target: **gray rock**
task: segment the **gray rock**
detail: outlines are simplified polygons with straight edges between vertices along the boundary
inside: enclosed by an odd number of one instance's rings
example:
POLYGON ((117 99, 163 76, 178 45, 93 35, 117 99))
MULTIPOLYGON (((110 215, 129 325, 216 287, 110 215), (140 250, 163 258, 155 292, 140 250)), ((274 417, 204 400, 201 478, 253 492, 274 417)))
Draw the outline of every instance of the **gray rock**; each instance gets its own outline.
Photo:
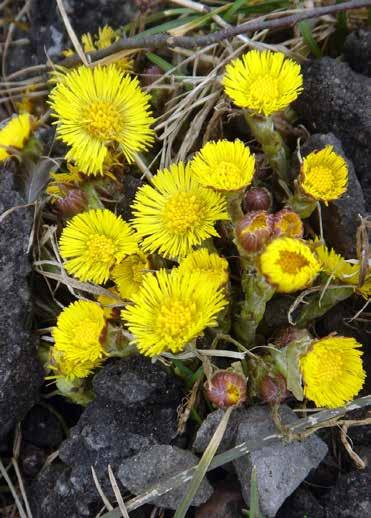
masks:
MULTIPOLYGON (((32 308, 30 289, 28 283, 28 278, 31 268, 27 250, 33 219, 32 209, 21 208, 14 211, 3 220, 0 226, 0 375, 0 438, 5 436, 14 426, 17 422, 21 421, 39 397, 39 390, 43 380, 43 373, 37 358, 36 349, 30 329, 32 308)), ((0 214, 11 207, 24 204, 23 200, 14 187, 14 168, 0 167, 0 214)))
MULTIPOLYGON (((219 409, 212 412, 204 419, 197 432, 193 445, 194 452, 203 453, 207 447, 224 413, 224 410, 219 409)), ((221 453, 229 449, 234 447, 239 424, 245 420, 248 415, 248 411, 245 407, 241 407, 234 410, 230 417, 227 428, 217 451, 217 454, 221 453)))
MULTIPOLYGON (((76 426, 71 429, 69 438, 62 443, 59 450, 64 467, 61 473, 48 487, 47 494, 32 500, 36 518, 59 518, 59 508, 69 509, 69 513, 62 516, 94 516, 102 503, 92 477, 91 466, 93 466, 104 491, 109 498, 114 496, 107 475, 107 469, 110 464, 115 475, 123 461, 159 443, 168 444, 175 437, 177 430, 177 409, 183 396, 181 384, 163 370, 161 366, 141 357, 109 360, 92 382, 97 398, 85 409, 76 426), (132 393, 124 396, 125 390, 129 390, 128 379, 130 381, 132 393), (64 503, 59 504, 62 498, 64 503)), ((40 475, 31 490, 38 496, 42 493, 40 485, 45 484, 45 475, 40 475)))
POLYGON ((41 448, 57 448, 63 439, 63 430, 60 422, 56 416, 50 412, 47 408, 38 405, 33 407, 22 424, 22 436, 24 440, 29 442, 32 444, 41 448))
MULTIPOLYGON (((306 477, 312 468, 316 468, 327 453, 327 447, 324 442, 314 435, 301 442, 295 441, 288 443, 281 440, 277 440, 262 448, 254 450, 249 454, 238 459, 233 462, 242 488, 242 494, 248 506, 252 468, 256 468, 258 490, 260 506, 263 514, 269 517, 274 517, 280 507, 286 499, 299 485, 306 477)), ((246 418, 240 423, 236 439, 237 444, 247 441, 260 441, 263 437, 277 432, 268 407, 251 407, 246 418)), ((284 424, 288 424, 294 422, 298 419, 294 413, 289 407, 281 405, 281 418, 284 424)))
MULTIPOLYGON (((176 474, 197 464, 199 460, 196 456, 189 451, 180 449, 176 447, 164 445, 155 445, 122 463, 119 469, 118 476, 122 484, 132 493, 136 495, 142 493, 145 489, 153 484, 167 479, 176 474)), ((157 506, 176 510, 185 494, 188 486, 183 484, 182 486, 171 491, 159 497, 153 499, 153 503, 157 506)), ((192 506, 197 506, 209 499, 212 494, 213 490, 211 486, 206 479, 204 479, 192 502, 192 506)))
MULTIPOLYGON (((360 222, 359 215, 365 215, 366 211, 364 198, 361 186, 356 176, 353 164, 347 157, 344 152, 340 141, 331 133, 326 134, 315 134, 311 136, 301 150, 303 157, 313 151, 322 149, 327 145, 332 145, 335 152, 342 156, 346 160, 348 168, 348 187, 346 193, 340 198, 331 202, 327 207, 322 203, 321 210, 326 243, 347 258, 354 258, 356 254, 356 232, 360 222)), ((317 222, 317 215, 315 212, 312 220, 317 222)))
POLYGON ((330 493, 323 498, 325 504, 326 518, 369 518, 371 515, 371 471, 369 466, 365 471, 355 471, 345 475, 340 476, 335 487, 330 493))
POLYGON ((347 36, 345 42, 343 50, 344 57, 354 71, 366 75, 370 75, 371 69, 371 30, 361 29, 353 32, 347 36))
POLYGON ((278 512, 275 518, 303 518, 307 516, 309 518, 325 518, 325 512, 323 507, 311 492, 305 487, 301 486, 286 500, 278 512))
POLYGON ((371 162, 371 149, 369 145, 371 138, 370 111, 367 107, 367 98, 370 92, 370 79, 354 72, 347 63, 342 63, 328 57, 314 61, 303 67, 304 83, 304 91, 293 105, 295 109, 308 125, 312 132, 324 133, 331 132, 340 139, 346 155, 353 161, 356 173, 362 185, 363 189, 369 192, 370 184, 369 166, 371 162))

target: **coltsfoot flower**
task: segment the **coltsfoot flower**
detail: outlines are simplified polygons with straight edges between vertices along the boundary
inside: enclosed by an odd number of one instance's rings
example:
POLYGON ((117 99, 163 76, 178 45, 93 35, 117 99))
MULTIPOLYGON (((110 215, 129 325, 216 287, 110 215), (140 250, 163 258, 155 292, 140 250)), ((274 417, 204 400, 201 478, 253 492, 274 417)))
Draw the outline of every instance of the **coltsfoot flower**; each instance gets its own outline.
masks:
POLYGON ((362 346, 353 338, 338 336, 328 336, 312 343, 307 353, 300 358, 300 367, 304 384, 304 393, 306 397, 314 402, 316 406, 333 408, 341 406, 354 398, 362 388, 366 375, 361 361, 362 352, 358 349, 362 346))
POLYGON ((320 270, 320 264, 306 243, 300 240, 286 237, 276 239, 269 243, 263 252, 260 257, 260 268, 263 275, 265 276, 269 283, 276 287, 278 292, 289 293, 306 288, 312 284, 320 270))
POLYGON ((348 178, 348 168, 346 162, 343 157, 334 152, 332 146, 327 146, 319 151, 314 151, 305 157, 302 164, 300 174, 300 186, 303 192, 310 197, 316 200, 323 201, 327 204, 328 202, 339 198, 347 190, 348 178))
POLYGON ((211 253, 206 248, 202 248, 190 253, 186 258, 181 261, 178 269, 180 272, 195 273, 204 273, 208 281, 215 282, 217 287, 224 286, 228 281, 229 276, 228 271, 228 263, 226 259, 221 257, 216 253, 211 253))
POLYGON ((66 260, 65 267, 68 273, 72 274, 83 281, 90 281, 99 284, 106 282, 109 278, 112 267, 120 262, 128 255, 134 253, 138 250, 137 239, 134 232, 124 220, 107 209, 97 209, 76 215, 68 222, 62 233, 59 243, 61 256, 66 260))
POLYGON ((86 377, 95 368, 99 366, 105 355, 104 345, 104 338, 106 327, 106 322, 103 310, 98 304, 88 301, 76 301, 63 310, 58 317, 56 326, 52 332, 55 342, 53 349, 53 356, 56 362, 57 370, 59 374, 69 378, 77 377, 79 378, 86 377))
POLYGON ((134 219, 133 224, 138 233, 143 250, 150 253, 159 253, 167 258, 181 258, 190 253, 195 246, 199 245, 207 238, 219 235, 214 227, 216 221, 228 219, 225 200, 222 195, 200 185, 192 174, 190 165, 180 162, 156 173, 152 181, 153 186, 147 185, 141 187, 137 192, 133 206, 134 219))
POLYGON ((116 65, 110 65, 91 68, 83 66, 71 71, 65 75, 64 79, 55 86, 51 93, 49 102, 53 111, 53 115, 57 120, 57 136, 70 147, 65 159, 74 161, 85 174, 99 175, 103 173, 103 165, 109 154, 111 148, 120 149, 129 163, 133 162, 135 153, 148 149, 154 138, 154 133, 150 126, 154 122, 149 105, 150 96, 141 90, 137 79, 124 74, 116 65))
POLYGON ((140 288, 132 297, 133 305, 128 305, 121 313, 123 319, 127 324, 129 330, 134 336, 134 342, 141 353, 147 356, 155 356, 167 351, 177 353, 183 350, 185 346, 201 335, 206 327, 215 327, 217 323, 217 315, 225 307, 227 302, 222 289, 218 289, 214 283, 205 282, 205 274, 191 274, 173 269, 170 273, 164 270, 146 275, 140 288))
POLYGON ((212 188, 218 191, 231 192, 238 191, 250 185, 254 174, 255 162, 255 157, 250 152, 249 148, 244 145, 241 141, 237 140, 233 142, 224 140, 213 142, 208 142, 195 156, 191 163, 192 172, 203 186, 212 188))
POLYGON ((303 89, 303 80, 300 66, 292 60, 285 57, 283 53, 278 52, 251 50, 241 57, 234 60, 226 66, 226 71, 223 81, 223 85, 226 93, 237 106, 248 109, 257 114, 268 116, 273 113, 284 109, 297 98, 303 89))
POLYGON ((321 269, 327 274, 344 283, 355 285, 358 283, 359 275, 359 265, 348 263, 341 255, 336 253, 334 249, 329 249, 322 243, 319 240, 314 242, 314 246, 313 248, 314 252, 321 264, 321 269))
POLYGON ((254 253, 262 249, 272 235, 273 229, 273 216, 264 210, 259 211, 253 211, 246 214, 236 225, 236 236, 238 244, 248 253, 254 253))
POLYGON ((31 116, 27 113, 25 113, 20 115, 14 116, 2 123, 0 127, 0 162, 11 156, 7 148, 10 147, 22 149, 31 132, 32 127, 31 122, 31 116))
POLYGON ((113 268, 111 276, 112 279, 115 283, 121 297, 125 299, 131 299, 132 295, 137 292, 141 285, 144 277, 150 268, 150 263, 145 254, 138 252, 138 253, 130 255, 124 259, 117 265, 113 268))
POLYGON ((274 231, 275 235, 279 236, 283 236, 295 238, 299 238, 303 237, 304 230, 302 221, 299 215, 295 212, 288 209, 284 209, 274 214, 274 231))
POLYGON ((120 296, 114 287, 108 289, 108 291, 112 293, 112 296, 106 294, 102 294, 97 297, 97 301, 103 309, 104 315, 106 319, 116 319, 120 318, 120 308, 114 306, 120 303, 120 296))
POLYGON ((216 406, 219 408, 227 408, 231 406, 240 406, 247 400, 247 387, 246 378, 240 374, 226 370, 224 371, 219 371, 213 375, 211 379, 205 383, 206 394, 208 399, 216 406))

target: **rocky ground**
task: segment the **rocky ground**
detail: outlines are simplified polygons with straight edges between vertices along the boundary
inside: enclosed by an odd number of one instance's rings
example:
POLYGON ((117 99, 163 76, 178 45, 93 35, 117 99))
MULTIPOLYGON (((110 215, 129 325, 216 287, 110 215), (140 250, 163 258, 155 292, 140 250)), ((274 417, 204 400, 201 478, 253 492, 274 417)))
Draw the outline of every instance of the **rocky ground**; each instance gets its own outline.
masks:
MULTIPOLYGON (((139 357, 109 361, 93 379, 95 400, 84 409, 56 398, 45 398, 48 391, 43 384, 43 373, 36 354, 37 339, 31 331, 33 293, 41 280, 32 275, 29 242, 33 227, 33 208, 22 207, 13 212, 0 224, 0 457, 8 458, 12 449, 15 427, 20 426, 22 440, 19 449, 20 466, 34 518, 71 518, 94 517, 103 506, 92 477, 92 466, 107 498, 114 502, 114 495, 107 474, 108 464, 113 469, 122 494, 138 495, 148 486, 194 465, 206 447, 220 419, 220 411, 211 412, 198 430, 191 426, 184 434, 177 434, 178 409, 186 393, 185 387, 159 365, 139 357), (60 455, 52 462, 49 456, 58 449, 60 455)), ((237 518, 248 505, 252 466, 257 467, 262 512, 266 517, 289 518, 365 518, 371 516, 371 434, 369 426, 350 428, 353 449, 369 464, 359 471, 336 442, 337 430, 323 431, 301 443, 287 444, 279 441, 211 472, 202 484, 193 502, 193 515, 199 518, 237 518)), ((370 32, 361 30, 349 34, 345 44, 342 59, 327 57, 308 62, 304 68, 304 92, 294 105, 300 120, 312 134, 302 150, 303 156, 320 144, 329 143, 348 160, 350 175, 350 187, 346 195, 323 211, 326 241, 347 257, 354 257, 355 236, 360 214, 365 216, 371 205, 370 164, 371 126, 365 104, 366 93, 370 84, 366 64, 370 58, 370 32)), ((60 18, 47 0, 32 0, 32 26, 26 30, 31 44, 9 57, 9 71, 45 61, 45 54, 55 59, 69 44, 60 18)), ((138 12, 136 2, 94 0, 70 0, 65 3, 77 33, 93 31, 106 23, 123 24, 138 12)), ((264 406, 235 411, 219 451, 275 431, 264 406)), ((0 212, 25 204, 9 165, 0 170, 0 212)), ((340 331, 345 317, 355 312, 354 302, 346 301, 325 315, 319 324, 324 332, 340 331)), ((183 493, 180 489, 152 500, 154 505, 167 509, 165 516, 171 516, 183 493)), ((370 373, 371 353, 368 331, 359 325, 352 332, 366 347, 366 359, 370 373)), ((286 323, 288 314, 269 307, 277 327, 286 323)), ((145 505, 129 516, 152 517, 152 505, 145 505)), ((289 407, 283 409, 285 422, 296 419, 289 407)), ((0 491, 0 509, 9 505, 8 496, 0 491)))

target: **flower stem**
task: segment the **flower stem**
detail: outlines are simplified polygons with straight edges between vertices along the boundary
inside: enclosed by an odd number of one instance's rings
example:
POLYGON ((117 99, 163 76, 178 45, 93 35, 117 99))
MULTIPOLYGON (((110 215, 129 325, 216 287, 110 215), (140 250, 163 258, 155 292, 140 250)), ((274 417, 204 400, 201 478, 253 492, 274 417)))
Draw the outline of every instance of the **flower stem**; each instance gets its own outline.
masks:
POLYGON ((237 192, 239 193, 235 193, 227 195, 227 198, 228 212, 230 216, 232 223, 235 224, 243 218, 244 214, 241 207, 242 197, 242 192, 237 192))
POLYGON ((271 167, 284 182, 288 183, 288 150, 280 134, 274 127, 273 121, 270 117, 266 117, 259 115, 253 115, 246 111, 245 112, 245 118, 252 134, 261 145, 264 153, 271 167))

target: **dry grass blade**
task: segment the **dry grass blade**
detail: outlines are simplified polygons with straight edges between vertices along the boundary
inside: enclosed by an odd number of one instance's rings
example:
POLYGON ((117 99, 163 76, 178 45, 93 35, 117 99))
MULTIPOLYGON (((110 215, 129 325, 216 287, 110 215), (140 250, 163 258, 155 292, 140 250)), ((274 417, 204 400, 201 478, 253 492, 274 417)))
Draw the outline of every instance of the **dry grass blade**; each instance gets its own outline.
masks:
POLYGON ((91 469, 94 482, 97 490, 107 510, 111 511, 114 509, 112 505, 104 493, 102 488, 95 471, 93 466, 91 466, 91 469))
POLYGON ((232 411, 234 407, 229 407, 224 414, 213 435, 211 440, 206 449, 197 467, 185 496, 179 506, 173 518, 184 518, 191 504, 193 499, 196 494, 213 459, 223 437, 232 411))
POLYGON ((20 518, 32 518, 32 516, 28 515, 25 511, 20 500, 15 488, 10 478, 4 465, 0 458, 0 475, 2 475, 6 482, 11 492, 15 502, 20 518))
POLYGON ((125 518, 129 518, 129 516, 119 488, 111 467, 112 466, 108 465, 108 472, 110 480, 118 505, 123 517, 125 518))
POLYGON ((62 0, 56 0, 58 8, 59 9, 65 26, 68 34, 75 49, 78 55, 85 66, 89 66, 89 63, 84 52, 80 43, 73 29, 67 14, 62 0))

